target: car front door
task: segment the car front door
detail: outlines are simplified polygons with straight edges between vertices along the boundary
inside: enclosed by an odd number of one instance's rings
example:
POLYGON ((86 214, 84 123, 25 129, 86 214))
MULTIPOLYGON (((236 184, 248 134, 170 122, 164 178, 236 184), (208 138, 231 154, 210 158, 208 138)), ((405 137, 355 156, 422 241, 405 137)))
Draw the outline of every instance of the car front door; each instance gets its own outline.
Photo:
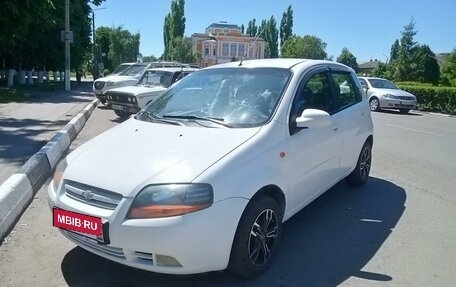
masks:
POLYGON ((319 70, 315 70, 302 79, 295 96, 289 114, 289 136, 287 140, 288 152, 289 187, 291 190, 291 212, 293 213, 299 210, 331 186, 338 180, 340 172, 340 158, 342 149, 343 137, 342 119, 338 113, 334 113, 335 105, 335 101, 330 82, 328 71, 324 69, 319 70), (330 114, 331 122, 330 126, 309 128, 298 128, 296 125, 296 118, 300 116, 305 109, 317 109, 325 111, 330 114))

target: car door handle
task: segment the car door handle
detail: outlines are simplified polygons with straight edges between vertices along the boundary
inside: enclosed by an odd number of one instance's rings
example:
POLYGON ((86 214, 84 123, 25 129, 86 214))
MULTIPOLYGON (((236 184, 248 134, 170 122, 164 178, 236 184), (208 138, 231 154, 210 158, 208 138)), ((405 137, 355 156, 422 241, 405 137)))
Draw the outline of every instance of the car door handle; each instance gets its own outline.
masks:
POLYGON ((335 123, 336 124, 333 124, 332 128, 335 132, 336 131, 338 130, 340 125, 338 124, 340 123, 335 123))

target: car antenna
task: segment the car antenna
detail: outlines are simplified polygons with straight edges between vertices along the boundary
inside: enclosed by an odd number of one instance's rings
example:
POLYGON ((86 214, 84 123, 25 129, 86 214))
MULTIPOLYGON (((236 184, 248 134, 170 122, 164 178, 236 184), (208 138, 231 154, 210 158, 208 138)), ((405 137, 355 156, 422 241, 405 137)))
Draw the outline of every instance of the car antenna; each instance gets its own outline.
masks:
POLYGON ((240 62, 238 66, 242 66, 242 63, 247 56, 248 54, 256 43, 263 32, 264 29, 262 29, 258 34, 255 39, 253 43, 252 42, 249 48, 244 55, 240 62))

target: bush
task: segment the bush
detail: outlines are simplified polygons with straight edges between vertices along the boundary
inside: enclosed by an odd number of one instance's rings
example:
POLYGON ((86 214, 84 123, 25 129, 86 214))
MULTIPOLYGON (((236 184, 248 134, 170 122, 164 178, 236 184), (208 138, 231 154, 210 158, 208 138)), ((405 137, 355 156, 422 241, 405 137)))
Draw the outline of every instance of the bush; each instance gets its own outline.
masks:
POLYGON ((413 94, 417 97, 417 103, 418 101, 417 109, 423 111, 435 112, 456 115, 456 88, 452 87, 440 87, 421 85, 404 85, 399 83, 398 86, 402 89, 407 91, 413 94))

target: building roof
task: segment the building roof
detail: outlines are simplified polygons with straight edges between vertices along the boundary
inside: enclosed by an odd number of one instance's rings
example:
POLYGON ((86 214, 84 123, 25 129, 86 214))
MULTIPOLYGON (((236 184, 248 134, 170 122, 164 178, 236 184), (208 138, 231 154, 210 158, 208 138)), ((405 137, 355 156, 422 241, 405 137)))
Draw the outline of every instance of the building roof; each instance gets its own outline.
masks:
POLYGON ((378 67, 378 66, 380 62, 376 60, 372 61, 371 59, 371 61, 359 64, 358 67, 361 69, 373 69, 377 67, 378 67))
POLYGON ((240 27, 239 26, 234 24, 230 24, 226 22, 220 22, 216 23, 213 23, 206 28, 206 29, 215 28, 235 29, 240 29, 240 27))

